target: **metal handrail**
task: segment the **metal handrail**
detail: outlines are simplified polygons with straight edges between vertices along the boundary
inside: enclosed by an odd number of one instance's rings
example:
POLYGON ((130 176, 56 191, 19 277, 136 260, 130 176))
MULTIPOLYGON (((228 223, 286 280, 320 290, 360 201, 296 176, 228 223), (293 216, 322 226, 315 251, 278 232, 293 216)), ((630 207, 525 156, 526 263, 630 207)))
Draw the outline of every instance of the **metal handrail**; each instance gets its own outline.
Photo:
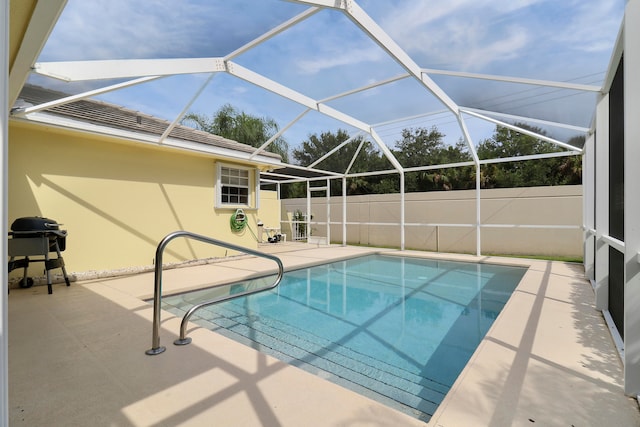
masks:
POLYGON ((186 325, 192 314, 200 308, 228 300, 275 288, 280 282, 284 273, 284 268, 282 262, 278 257, 240 246, 228 243, 202 235, 185 231, 176 231, 166 236, 159 244, 156 251, 155 260, 154 293, 153 334, 152 332, 152 348, 144 352, 148 355, 156 355, 163 352, 167 349, 160 345, 160 339, 159 335, 162 289, 162 259, 164 250, 170 241, 178 237, 184 237, 224 247, 233 250, 260 257, 270 259, 276 262, 278 266, 278 273, 275 283, 272 285, 219 298, 199 304, 191 308, 184 316, 181 325, 180 338, 173 342, 177 345, 184 345, 191 342, 191 338, 186 338, 186 325))

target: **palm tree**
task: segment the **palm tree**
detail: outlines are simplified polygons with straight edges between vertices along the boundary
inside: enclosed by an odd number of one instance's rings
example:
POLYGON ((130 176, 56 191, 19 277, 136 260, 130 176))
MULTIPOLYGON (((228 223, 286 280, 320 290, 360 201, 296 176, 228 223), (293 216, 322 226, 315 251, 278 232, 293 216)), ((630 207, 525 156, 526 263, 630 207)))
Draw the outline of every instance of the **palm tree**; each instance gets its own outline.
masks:
MULTIPOLYGON (((278 124, 271 118, 262 118, 250 115, 243 112, 238 112, 234 107, 229 104, 225 104, 211 117, 202 114, 191 112, 185 115, 182 121, 183 124, 192 125, 197 129, 245 144, 255 147, 260 147, 277 133, 279 129, 278 124)), ((266 150, 280 155, 283 161, 288 163, 288 153, 289 147, 287 142, 283 137, 279 137, 270 143, 266 150)))

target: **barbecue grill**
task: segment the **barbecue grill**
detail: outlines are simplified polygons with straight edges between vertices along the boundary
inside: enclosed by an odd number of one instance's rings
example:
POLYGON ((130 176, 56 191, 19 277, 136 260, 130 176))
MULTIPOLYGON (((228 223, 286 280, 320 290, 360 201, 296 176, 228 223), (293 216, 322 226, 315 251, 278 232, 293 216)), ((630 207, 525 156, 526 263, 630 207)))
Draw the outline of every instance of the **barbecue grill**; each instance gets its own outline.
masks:
POLYGON ((20 287, 27 288, 32 286, 34 282, 32 278, 27 277, 27 271, 30 262, 44 262, 48 288, 48 293, 52 295, 52 284, 49 269, 61 268, 67 286, 70 286, 61 252, 66 249, 67 230, 60 230, 59 225, 55 220, 41 217, 24 217, 16 219, 12 224, 8 242, 8 253, 10 257, 8 268, 9 272, 17 268, 24 268, 24 276, 19 283, 20 287), (51 258, 50 253, 56 253, 57 258, 51 258), (44 259, 30 259, 41 255, 44 259), (25 257, 16 260, 15 257, 25 257))

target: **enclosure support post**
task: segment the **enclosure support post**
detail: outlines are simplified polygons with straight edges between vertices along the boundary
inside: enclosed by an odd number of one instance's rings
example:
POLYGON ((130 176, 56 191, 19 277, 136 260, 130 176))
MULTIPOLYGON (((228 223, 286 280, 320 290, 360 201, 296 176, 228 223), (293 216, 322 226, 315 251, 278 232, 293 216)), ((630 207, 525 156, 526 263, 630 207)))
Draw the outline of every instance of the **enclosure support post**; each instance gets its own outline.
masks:
POLYGON ((600 98, 596 106, 595 169, 595 176, 599 178, 595 180, 595 228, 596 232, 595 263, 595 298, 596 308, 600 310, 608 310, 609 276, 609 246, 602 237, 609 234, 609 106, 609 94, 604 94, 600 98))
POLYGON ((624 31, 624 145, 624 236, 625 248, 624 259, 625 263, 624 298, 624 340, 625 344, 624 363, 624 389, 626 394, 635 397, 640 396, 640 263, 637 258, 640 251, 640 199, 636 185, 640 179, 640 171, 637 162, 640 157, 640 124, 638 120, 640 113, 640 84, 637 75, 640 65, 640 2, 628 1, 625 8, 624 31))
POLYGON ((401 209, 400 216, 401 216, 400 220, 401 226, 401 240, 400 249, 405 251, 405 181, 404 170, 400 174, 400 187, 401 203, 400 201, 401 209))
POLYGON ((345 176, 342 179, 342 235, 343 237, 342 242, 343 246, 347 246, 347 224, 346 226, 347 218, 347 180, 345 176))
POLYGON ((330 199, 331 193, 330 189, 331 181, 332 180, 328 179, 326 181, 326 217, 327 221, 326 228, 326 245, 330 245, 331 240, 330 237, 331 219, 330 214, 331 208, 330 199))
POLYGON ((587 279, 591 280, 595 280, 595 235, 592 231, 596 229, 595 222, 595 163, 594 159, 595 155, 595 134, 591 134, 586 140, 583 150, 582 168, 583 168, 583 234, 583 263, 587 279))
POLYGON ((308 180, 306 181, 307 189, 307 202, 306 225, 306 235, 307 243, 309 242, 309 238, 311 235, 311 222, 310 224, 311 216, 311 196, 310 181, 308 180))
POLYGON ((476 165, 476 255, 481 257, 481 175, 481 167, 478 162, 476 165))
POLYGON ((8 165, 8 103, 9 97, 8 78, 9 60, 8 56, 9 46, 8 40, 9 36, 9 0, 0 0, 0 5, 2 24, 0 28, 0 81, 0 92, 1 96, 0 107, 0 136, 2 171, 1 185, 2 189, 2 214, 0 220, 0 226, 3 237, 0 252, 3 261, 0 277, 2 281, 2 289, 0 293, 0 396, 0 426, 8 426, 8 414, 9 410, 8 401, 8 305, 8 292, 4 292, 5 287, 8 286, 7 241, 6 237, 8 232, 8 165))

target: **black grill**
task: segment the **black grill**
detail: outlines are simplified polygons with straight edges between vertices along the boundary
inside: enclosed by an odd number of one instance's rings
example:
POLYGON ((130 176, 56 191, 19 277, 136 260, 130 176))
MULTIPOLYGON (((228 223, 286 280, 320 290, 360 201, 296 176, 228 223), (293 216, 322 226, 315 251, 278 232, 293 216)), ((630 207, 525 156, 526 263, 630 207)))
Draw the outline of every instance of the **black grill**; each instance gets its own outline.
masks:
POLYGON ((17 268, 24 268, 24 275, 19 284, 24 288, 31 287, 34 282, 32 278, 27 277, 27 271, 30 262, 44 262, 48 288, 48 293, 52 294, 52 284, 49 270, 61 267, 67 287, 70 285, 61 253, 66 249, 66 242, 67 230, 61 230, 57 221, 48 218, 38 217, 23 217, 17 219, 12 223, 8 243, 8 253, 10 257, 8 269, 9 272, 17 268), (58 258, 51 258, 49 253, 55 253, 58 258), (44 257, 41 259, 30 259, 38 256, 44 257), (19 260, 15 257, 25 257, 19 260))

